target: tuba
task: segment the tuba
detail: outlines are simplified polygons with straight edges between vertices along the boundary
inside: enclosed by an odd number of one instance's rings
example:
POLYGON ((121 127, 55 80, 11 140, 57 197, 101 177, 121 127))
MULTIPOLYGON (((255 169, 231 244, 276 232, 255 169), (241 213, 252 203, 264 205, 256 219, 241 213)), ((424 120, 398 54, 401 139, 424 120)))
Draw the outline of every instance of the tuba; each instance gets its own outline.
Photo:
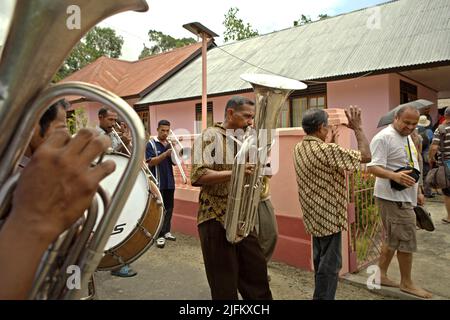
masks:
POLYGON ((273 132, 276 128, 278 117, 282 107, 293 90, 301 90, 306 88, 305 84, 299 81, 278 76, 261 74, 245 74, 240 77, 252 85, 256 95, 254 129, 247 130, 242 144, 234 160, 231 178, 231 184, 224 221, 227 240, 231 243, 237 243, 246 237, 255 227, 258 207, 262 191, 267 193, 268 183, 264 178, 264 169, 272 144, 273 132), (245 175, 245 169, 248 164, 256 165, 252 175, 245 175))
POLYGON ((130 10, 141 11, 149 10, 145 0, 94 1, 90 0, 17 0, 7 39, 0 60, 0 126, 2 130, 0 137, 0 213, 0 219, 6 219, 13 192, 18 180, 17 166, 32 136, 32 129, 50 104, 64 96, 82 96, 109 106, 130 124, 132 136, 134 142, 131 159, 111 200, 99 189, 100 197, 105 204, 106 211, 93 236, 92 231, 96 220, 97 204, 94 197, 86 218, 64 232, 51 247, 42 260, 29 299, 72 299, 79 298, 80 290, 70 290, 65 286, 67 277, 66 266, 77 265, 81 271, 81 286, 86 288, 89 279, 96 269, 102 257, 104 248, 141 168, 140 157, 145 151, 144 139, 145 135, 143 126, 134 110, 118 96, 94 85, 77 82, 70 82, 49 86, 51 79, 72 49, 85 33, 102 20, 117 13, 130 10), (71 17, 68 12, 78 12, 81 18, 79 28, 71 29, 68 21, 71 17))

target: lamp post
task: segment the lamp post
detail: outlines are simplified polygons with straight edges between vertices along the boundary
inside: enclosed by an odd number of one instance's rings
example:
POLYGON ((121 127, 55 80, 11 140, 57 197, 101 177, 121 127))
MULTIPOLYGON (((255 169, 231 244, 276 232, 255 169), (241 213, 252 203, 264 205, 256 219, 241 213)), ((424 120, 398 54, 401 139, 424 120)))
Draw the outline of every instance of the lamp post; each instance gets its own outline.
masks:
POLYGON ((208 41, 214 38, 219 36, 218 35, 204 26, 200 23, 196 22, 185 24, 183 27, 197 36, 202 38, 202 130, 207 129, 207 47, 208 41))

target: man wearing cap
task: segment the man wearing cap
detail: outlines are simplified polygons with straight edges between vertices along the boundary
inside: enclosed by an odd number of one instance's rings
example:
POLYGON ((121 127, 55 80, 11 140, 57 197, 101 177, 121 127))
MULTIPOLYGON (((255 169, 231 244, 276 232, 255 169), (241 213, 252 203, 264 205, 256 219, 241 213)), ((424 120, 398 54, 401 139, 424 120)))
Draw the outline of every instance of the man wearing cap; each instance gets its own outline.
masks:
MULTIPOLYGON (((429 164, 431 169, 436 164, 440 166, 446 165, 446 160, 450 160, 450 107, 447 107, 444 112, 445 122, 440 126, 436 129, 430 150, 429 155, 429 164), (444 134, 440 129, 444 129, 445 131, 445 139, 443 143, 444 150, 440 150, 441 138, 441 134, 444 134)), ((450 188, 443 188, 442 191, 444 195, 444 200, 447 212, 447 217, 442 219, 442 222, 446 224, 450 224, 450 188)), ((448 176, 447 179, 450 179, 448 176)))
POLYGON ((428 156, 431 143, 433 139, 433 131, 429 128, 431 121, 427 119, 426 115, 421 115, 418 122, 417 127, 419 135, 422 137, 422 149, 423 167, 423 171, 422 175, 423 179, 423 192, 425 197, 429 198, 433 198, 434 196, 431 189, 430 185, 426 181, 425 177, 426 177, 430 169, 429 164, 429 158, 428 156))

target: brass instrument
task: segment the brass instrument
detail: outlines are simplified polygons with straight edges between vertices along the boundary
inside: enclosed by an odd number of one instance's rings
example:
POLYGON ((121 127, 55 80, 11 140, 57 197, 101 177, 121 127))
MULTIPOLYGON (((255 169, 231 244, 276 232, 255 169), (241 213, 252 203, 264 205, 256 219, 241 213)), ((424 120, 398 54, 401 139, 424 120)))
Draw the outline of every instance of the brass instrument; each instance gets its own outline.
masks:
POLYGON ((176 164, 181 174, 182 178, 184 184, 187 184, 187 178, 181 163, 180 157, 183 157, 184 152, 185 152, 182 145, 178 138, 173 132, 174 131, 170 130, 170 136, 173 137, 177 144, 180 149, 180 155, 176 154, 178 153, 173 144, 170 138, 170 137, 166 140, 168 141, 170 145, 172 150, 172 154, 176 164))
MULTIPOLYGON (((142 168, 149 178, 156 184, 158 184, 156 177, 153 174, 149 169, 145 161, 143 161, 142 166, 142 168)), ((131 152, 130 151, 121 138, 114 128, 112 128, 112 130, 113 134, 117 136, 127 154, 131 156, 131 152)), ((116 124, 119 128, 121 126, 116 122, 116 124)))
POLYGON ((66 271, 66 266, 77 265, 81 272, 81 288, 86 287, 89 279, 96 269, 102 257, 104 248, 141 168, 140 157, 145 151, 144 137, 145 133, 142 123, 132 108, 118 96, 94 85, 77 82, 71 82, 49 86, 50 81, 68 54, 85 33, 103 19, 120 12, 129 10, 144 11, 149 10, 145 0, 96 1, 88 0, 17 0, 7 39, 5 43, 0 62, 0 126, 2 130, 0 137, 0 213, 0 219, 4 219, 8 212, 13 192, 18 179, 17 166, 32 136, 32 129, 50 104, 64 96, 82 96, 109 106, 130 124, 132 136, 134 141, 131 159, 111 200, 99 190, 106 211, 96 230, 95 234, 91 237, 97 214, 96 202, 94 199, 87 216, 61 235, 44 257, 38 270, 30 297, 32 299, 72 299, 79 298, 80 290, 70 290, 65 283, 69 275, 66 271), (67 10, 71 5, 80 8, 82 16, 80 29, 70 30, 67 23, 68 17, 67 10))
POLYGON ((306 88, 305 84, 299 81, 278 76, 258 74, 245 74, 240 77, 244 80, 250 82, 254 89, 256 98, 255 111, 254 130, 247 130, 246 135, 240 149, 235 158, 232 171, 230 191, 227 204, 227 210, 225 216, 225 225, 227 240, 231 243, 237 243, 249 235, 254 228, 264 179, 263 172, 272 144, 272 130, 276 129, 277 120, 282 107, 293 90, 301 90, 306 88), (254 164, 255 168, 252 175, 245 175, 245 169, 248 164, 254 164))
POLYGON ((261 188, 260 199, 264 199, 268 197, 270 192, 270 180, 268 176, 264 175, 263 175, 261 183, 262 184, 261 188))

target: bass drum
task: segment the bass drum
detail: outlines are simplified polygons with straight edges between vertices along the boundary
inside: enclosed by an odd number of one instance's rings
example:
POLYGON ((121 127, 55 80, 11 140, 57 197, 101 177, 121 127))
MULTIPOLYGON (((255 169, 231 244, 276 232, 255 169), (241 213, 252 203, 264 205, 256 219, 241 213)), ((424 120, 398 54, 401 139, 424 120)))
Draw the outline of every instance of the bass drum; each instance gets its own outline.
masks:
MULTIPOLYGON (((113 270, 119 268, 125 264, 129 264, 136 260, 149 249, 157 237, 162 226, 164 215, 164 211, 162 197, 156 184, 141 170, 133 188, 108 241, 105 248, 103 257, 97 269, 100 270, 113 270)), ((113 160, 116 165, 116 169, 112 174, 108 176, 100 183, 101 187, 111 195, 114 193, 117 186, 129 160, 127 155, 119 153, 104 155, 104 160, 113 160)), ((97 218, 97 222, 94 232, 104 212, 102 201, 98 201, 99 205, 99 214, 97 218)))

